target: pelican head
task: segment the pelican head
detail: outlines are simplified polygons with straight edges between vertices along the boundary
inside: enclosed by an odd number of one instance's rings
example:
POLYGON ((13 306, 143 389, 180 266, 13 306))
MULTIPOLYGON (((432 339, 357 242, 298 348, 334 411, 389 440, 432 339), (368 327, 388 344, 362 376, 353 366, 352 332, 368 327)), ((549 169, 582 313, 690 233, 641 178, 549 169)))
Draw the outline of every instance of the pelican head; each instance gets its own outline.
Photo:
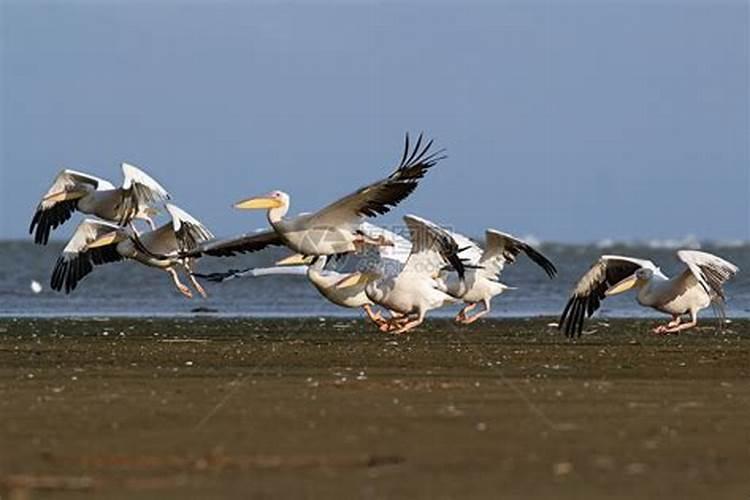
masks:
POLYGON ((653 276, 654 272, 652 269, 644 268, 640 268, 635 273, 609 288, 605 293, 606 296, 611 296, 625 292, 635 287, 639 287, 650 281, 653 276))
POLYGON ((235 208, 244 210, 257 209, 274 209, 289 206, 289 195, 281 191, 273 191, 264 195, 250 198, 233 204, 235 208))

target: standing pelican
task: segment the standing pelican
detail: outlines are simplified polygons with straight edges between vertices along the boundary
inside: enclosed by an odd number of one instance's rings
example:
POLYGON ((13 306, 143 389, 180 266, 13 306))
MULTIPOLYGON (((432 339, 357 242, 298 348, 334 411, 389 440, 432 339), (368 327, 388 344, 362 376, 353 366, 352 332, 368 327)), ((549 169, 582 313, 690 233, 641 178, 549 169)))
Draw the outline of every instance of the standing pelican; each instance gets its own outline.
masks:
POLYGON ((447 292, 451 295, 464 301, 466 305, 455 318, 458 323, 469 324, 490 312, 490 303, 492 298, 510 288, 498 280, 506 264, 512 264, 522 251, 552 278, 556 275, 557 271, 554 265, 543 255, 527 243, 510 235, 489 228, 485 234, 486 242, 484 250, 472 240, 458 233, 449 232, 461 249, 460 254, 466 266, 466 277, 463 283, 447 272, 444 280, 447 292), (483 310, 470 317, 468 313, 480 303, 483 303, 483 310))
POLYGON ((192 259, 181 257, 181 252, 196 247, 199 243, 212 237, 210 231, 201 223, 177 206, 167 203, 166 207, 172 221, 152 231, 140 234, 131 226, 126 227, 86 218, 78 227, 58 259, 51 278, 51 288, 60 292, 64 287, 66 294, 74 290, 79 282, 93 270, 93 266, 127 259, 131 259, 151 267, 162 269, 170 274, 178 290, 187 297, 193 297, 190 289, 181 283, 177 274, 176 266, 180 265, 188 275, 194 287, 202 296, 206 296, 205 291, 191 274, 192 259))
POLYGON ((154 225, 151 217, 157 213, 149 205, 155 202, 167 200, 171 197, 157 181, 135 166, 123 162, 122 169, 124 179, 121 188, 116 188, 106 180, 72 170, 65 169, 58 174, 49 190, 45 194, 39 204, 30 225, 29 234, 34 234, 34 241, 38 244, 47 244, 51 231, 66 222, 76 210, 124 226, 134 219, 146 220, 153 230, 154 225))
POLYGON ((267 216, 273 230, 246 235, 222 241, 204 249, 204 253, 211 255, 226 255, 236 252, 246 252, 259 250, 269 245, 286 245, 295 252, 304 255, 331 255, 361 250, 364 246, 389 244, 382 238, 372 239, 358 229, 363 218, 386 213, 413 192, 428 170, 444 158, 442 150, 429 153, 433 140, 423 145, 421 134, 412 150, 407 133, 404 151, 401 161, 393 173, 383 180, 370 184, 314 213, 303 214, 292 218, 284 218, 290 207, 290 196, 284 192, 276 191, 236 203, 235 207, 241 209, 268 209, 267 216))
POLYGON ((710 253, 690 250, 679 250, 676 257, 686 265, 685 271, 670 279, 651 261, 629 257, 604 255, 579 280, 560 318, 559 327, 568 336, 581 336, 585 316, 591 317, 605 297, 621 293, 633 288, 638 290, 637 303, 671 315, 673 319, 668 324, 655 327, 654 333, 675 333, 693 327, 697 324, 698 312, 712 304, 717 305, 722 317, 725 298, 722 285, 738 272, 738 267, 710 253), (684 315, 690 315, 690 322, 681 323, 684 315))
POLYGON ((456 303, 456 299, 443 290, 444 286, 439 276, 441 271, 447 266, 452 266, 462 281, 464 276, 464 265, 458 255, 460 250, 456 242, 449 233, 431 222, 413 215, 406 215, 404 220, 409 230, 411 242, 411 250, 401 271, 379 269, 363 272, 342 281, 338 286, 343 287, 353 286, 363 281, 367 283, 365 289, 367 296, 375 303, 398 314, 380 326, 383 332, 403 333, 409 331, 422 323, 427 312, 451 303, 456 303))

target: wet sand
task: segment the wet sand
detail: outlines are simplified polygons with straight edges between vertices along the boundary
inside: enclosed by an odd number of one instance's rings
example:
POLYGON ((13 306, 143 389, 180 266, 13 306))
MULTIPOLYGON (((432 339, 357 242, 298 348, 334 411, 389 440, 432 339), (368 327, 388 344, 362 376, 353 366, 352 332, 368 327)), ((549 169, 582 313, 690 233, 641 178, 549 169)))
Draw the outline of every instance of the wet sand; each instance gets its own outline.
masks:
POLYGON ((622 320, 590 325, 596 332, 572 343, 547 326, 549 319, 481 321, 469 328, 458 328, 448 321, 434 321, 407 337, 378 334, 358 319, 259 320, 198 318, 194 319, 0 320, 0 497, 5 498, 517 498, 749 498, 750 489, 750 321, 736 321, 719 333, 714 320, 680 336, 658 337, 648 333, 653 320, 622 320))

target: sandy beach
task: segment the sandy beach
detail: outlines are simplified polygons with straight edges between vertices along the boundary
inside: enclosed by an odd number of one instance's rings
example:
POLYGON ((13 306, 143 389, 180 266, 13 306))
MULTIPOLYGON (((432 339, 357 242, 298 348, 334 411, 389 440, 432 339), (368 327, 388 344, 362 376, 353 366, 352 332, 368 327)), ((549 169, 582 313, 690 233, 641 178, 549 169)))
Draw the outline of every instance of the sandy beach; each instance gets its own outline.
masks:
POLYGON ((658 337, 649 333, 653 320, 591 321, 592 334, 572 343, 548 325, 551 319, 480 321, 471 328, 459 328, 449 321, 435 320, 408 336, 381 335, 360 320, 338 319, 260 320, 238 319, 6 319, 0 320, 0 470, 3 498, 515 498, 746 498, 750 492, 750 321, 739 319, 718 332, 715 320, 680 336, 658 337))

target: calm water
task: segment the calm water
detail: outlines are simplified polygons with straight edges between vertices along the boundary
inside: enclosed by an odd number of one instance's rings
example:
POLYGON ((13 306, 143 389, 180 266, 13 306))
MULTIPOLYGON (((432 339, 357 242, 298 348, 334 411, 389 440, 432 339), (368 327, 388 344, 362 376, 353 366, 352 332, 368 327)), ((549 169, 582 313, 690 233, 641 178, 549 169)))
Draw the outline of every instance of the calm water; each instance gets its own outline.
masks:
MULTIPOLYGON (((284 316, 359 316, 359 311, 339 308, 325 301, 303 276, 272 276, 237 279, 219 284, 203 283, 210 297, 206 300, 199 298, 187 299, 178 293, 166 273, 129 262, 111 264, 96 268, 71 295, 49 290, 49 277, 62 246, 59 242, 43 247, 26 242, 0 242, 0 316, 176 315, 194 314, 194 308, 205 308, 218 315, 284 316), (31 288, 32 279, 41 282, 43 289, 42 293, 34 293, 31 288)), ((558 315, 574 282, 601 253, 611 253, 647 257, 658 263, 670 275, 679 265, 671 248, 653 248, 662 245, 610 245, 605 242, 599 245, 582 246, 543 244, 540 248, 556 265, 560 272, 555 280, 548 279, 541 270, 522 258, 503 275, 503 283, 520 288, 496 298, 493 302, 493 315, 497 317, 551 315, 558 315)), ((729 299, 727 309, 729 317, 750 317, 750 243, 721 245, 702 245, 703 249, 720 255, 735 263, 743 270, 726 288, 729 299)), ((199 272, 210 272, 259 265, 268 265, 289 252, 275 249, 264 253, 227 259, 203 258, 197 266, 199 272)), ((607 316, 649 316, 655 314, 638 306, 632 294, 608 299, 600 313, 607 316)), ((454 315, 458 307, 433 312, 437 315, 454 315)))

